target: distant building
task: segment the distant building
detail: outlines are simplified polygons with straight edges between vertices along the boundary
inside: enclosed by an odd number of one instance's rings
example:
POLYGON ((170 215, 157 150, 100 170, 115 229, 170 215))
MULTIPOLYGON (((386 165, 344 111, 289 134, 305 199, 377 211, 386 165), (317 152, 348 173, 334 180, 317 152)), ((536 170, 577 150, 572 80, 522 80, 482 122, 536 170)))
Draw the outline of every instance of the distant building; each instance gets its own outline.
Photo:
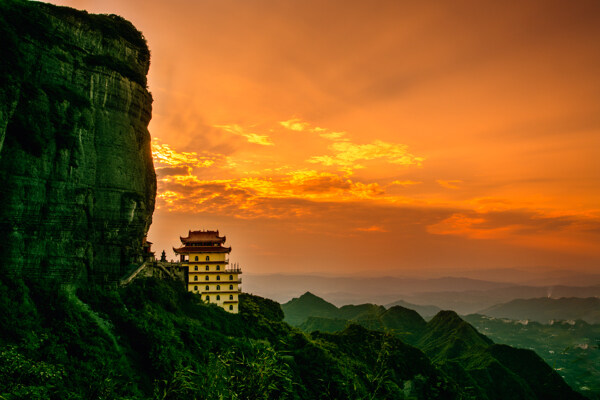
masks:
POLYGON ((143 237, 142 248, 142 255, 143 261, 153 261, 155 258, 155 253, 151 250, 152 242, 147 241, 147 237, 143 237))
POLYGON ((204 300, 218 305, 229 312, 238 313, 239 296, 241 280, 239 276, 242 272, 239 266, 229 267, 228 255, 231 251, 231 247, 224 247, 226 236, 220 237, 218 231, 205 231, 189 231, 187 238, 180 237, 182 248, 173 248, 174 252, 180 256, 180 264, 187 269, 187 286, 189 291, 200 294, 204 300))

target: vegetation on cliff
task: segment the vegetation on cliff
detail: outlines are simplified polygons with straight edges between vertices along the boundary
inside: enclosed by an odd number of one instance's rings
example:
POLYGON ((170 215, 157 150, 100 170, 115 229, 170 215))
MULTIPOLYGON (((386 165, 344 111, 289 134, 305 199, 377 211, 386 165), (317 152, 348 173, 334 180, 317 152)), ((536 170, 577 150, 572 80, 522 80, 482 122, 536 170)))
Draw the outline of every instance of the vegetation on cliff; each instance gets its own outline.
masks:
POLYGON ((425 327, 418 347, 412 347, 395 334, 367 329, 354 323, 337 333, 314 332, 308 335, 285 323, 279 303, 247 294, 241 297, 240 314, 230 314, 215 305, 205 304, 200 297, 184 290, 180 283, 150 279, 136 280, 127 287, 110 289, 97 286, 50 285, 11 279, 0 273, 0 399, 90 399, 95 398, 222 399, 419 399, 520 398, 578 398, 550 368, 540 368, 537 356, 532 352, 493 344, 453 313, 440 314, 425 327))
MULTIPOLYGON (((124 40, 140 50, 137 55, 139 65, 148 65, 150 60, 150 53, 144 36, 134 27, 132 23, 117 15, 90 14, 83 10, 57 6, 45 3, 34 3, 24 0, 3 0, 0 4, 0 55, 0 79, 5 81, 14 82, 21 80, 27 68, 26 61, 27 55, 20 54, 21 41, 30 38, 47 46, 57 46, 72 45, 72 39, 64 32, 57 31, 54 19, 59 19, 66 24, 85 26, 88 30, 98 32, 104 40, 112 40, 117 41, 124 40)), ((115 68, 125 76, 145 87, 147 85, 146 70, 135 68, 135 64, 129 64, 119 61, 117 57, 108 55, 99 56, 91 54, 87 58, 95 61, 91 64, 115 68)), ((63 61, 67 61, 67 55, 63 55, 63 61)))
POLYGON ((148 126, 151 116, 152 98, 146 87, 150 56, 144 37, 131 23, 116 15, 95 15, 65 7, 24 0, 1 0, 0 8, 0 263, 5 263, 8 272, 17 276, 51 277, 70 282, 89 279, 98 282, 117 281, 134 265, 140 263, 141 245, 150 225, 155 202, 156 180, 151 153, 148 126))
POLYGON ((385 333, 370 331, 354 324, 341 333, 307 335, 285 323, 278 303, 251 295, 242 295, 240 315, 229 314, 216 306, 203 303, 199 296, 186 292, 178 283, 149 279, 136 281, 124 288, 110 290, 99 287, 50 286, 10 279, 0 273, 0 398, 13 399, 155 398, 160 399, 272 399, 461 398, 461 390, 431 363, 422 352, 385 333))

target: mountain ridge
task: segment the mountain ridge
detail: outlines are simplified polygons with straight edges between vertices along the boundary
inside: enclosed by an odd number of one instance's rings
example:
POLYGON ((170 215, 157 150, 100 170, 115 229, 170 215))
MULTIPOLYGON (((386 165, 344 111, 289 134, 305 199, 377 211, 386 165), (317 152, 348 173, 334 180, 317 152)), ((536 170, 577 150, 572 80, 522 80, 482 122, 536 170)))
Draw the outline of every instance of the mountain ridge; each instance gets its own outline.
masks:
POLYGON ((541 297, 543 298, 521 299, 517 299, 490 307, 479 311, 476 313, 498 318, 507 318, 515 320, 531 320, 543 323, 547 323, 553 320, 582 320, 594 324, 600 323, 600 299, 595 297, 580 298, 576 297, 562 297, 557 299, 541 297))
MULTIPOLYGON (((469 314, 491 306, 518 298, 553 297, 589 297, 600 296, 600 285, 578 286, 552 285, 531 286, 509 283, 487 282, 479 280, 456 278, 436 278, 436 280, 407 278, 376 278, 328 277, 309 275, 285 275, 279 274, 255 275, 248 274, 245 279, 245 286, 250 292, 274 299, 284 304, 292 297, 298 297, 307 290, 339 307, 349 304, 368 303, 390 305, 400 300, 411 304, 432 306, 441 309, 452 309, 461 314, 469 314), (454 285, 457 279, 462 282, 461 286, 454 285)), ((430 310, 421 314, 428 317, 433 315, 430 310)))
MULTIPOLYGON (((310 316, 310 307, 301 308, 302 297, 295 302, 296 309, 302 309, 304 322, 298 325, 301 329, 314 335, 331 335, 348 330, 355 323, 367 329, 385 332, 423 351, 435 365, 454 380, 459 386, 472 388, 471 396, 484 399, 499 398, 541 398, 558 399, 572 396, 572 390, 562 382, 562 378, 554 371, 534 352, 507 347, 508 349, 496 344, 453 311, 441 309, 428 323, 415 311, 396 306, 387 310, 383 307, 371 304, 339 307, 334 314, 329 307, 328 317, 310 316), (528 360, 528 370, 521 369, 518 362, 512 358, 522 356, 528 360), (542 383, 527 381, 534 375, 551 383, 552 391, 542 383), (503 390, 496 389, 497 382, 502 382, 503 390), (490 395, 495 390, 502 395, 490 395)), ((302 318, 291 318, 284 304, 282 308, 287 319, 301 320, 302 318)), ((314 295, 306 298, 315 303, 314 295)))

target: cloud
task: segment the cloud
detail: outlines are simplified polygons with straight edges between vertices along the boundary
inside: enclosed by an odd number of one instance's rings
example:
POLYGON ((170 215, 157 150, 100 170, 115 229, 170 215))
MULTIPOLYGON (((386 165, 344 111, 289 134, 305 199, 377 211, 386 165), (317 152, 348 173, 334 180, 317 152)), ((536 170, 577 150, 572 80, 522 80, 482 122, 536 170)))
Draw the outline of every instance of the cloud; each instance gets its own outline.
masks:
POLYGON ((215 161, 218 156, 213 154, 200 156, 195 152, 178 152, 174 150, 167 144, 162 144, 155 140, 152 142, 152 154, 154 162, 158 165, 158 168, 165 167, 208 167, 214 164, 215 161))
MULTIPOLYGON (((179 211, 195 213, 208 211, 207 203, 217 207, 209 212, 221 212, 231 215, 242 215, 246 218, 260 216, 270 218, 279 218, 280 214, 272 215, 270 207, 263 209, 258 205, 268 203, 272 200, 285 199, 292 201, 332 202, 337 203, 368 200, 381 198, 384 192, 377 183, 357 182, 339 174, 303 169, 278 175, 265 177, 247 177, 219 180, 203 180, 191 174, 167 176, 159 180, 159 207, 164 207, 171 211, 179 211)), ((296 206, 291 213, 296 216, 306 212, 296 206)))
POLYGON ((296 118, 285 121, 280 121, 280 125, 290 130, 302 132, 301 131, 307 130, 310 125, 309 123, 301 121, 300 119, 296 118))
POLYGON ((326 133, 321 133, 318 135, 326 139, 336 141, 348 141, 349 139, 344 137, 346 134, 346 132, 330 132, 326 133))
POLYGON ((436 180, 437 183, 441 186, 445 188, 452 189, 457 189, 461 188, 456 184, 459 184, 463 182, 460 180, 436 180))
POLYGON ((352 200, 369 199, 376 198, 384 193, 377 183, 370 183, 356 182, 336 174, 304 169, 290 172, 284 175, 265 178, 246 178, 230 181, 230 187, 236 187, 251 191, 252 195, 268 198, 295 198, 308 199, 316 201, 329 201, 342 202, 352 200))
POLYGON ((411 186, 416 185, 424 183, 419 181, 406 180, 400 181, 401 180, 396 180, 392 182, 391 181, 390 185, 396 185, 405 187, 407 186, 411 186))
POLYGON ((216 153, 210 153, 206 152, 200 155, 196 152, 179 152, 174 150, 167 144, 160 143, 155 139, 152 143, 152 153, 155 169, 160 181, 166 177, 173 176, 190 176, 197 167, 205 170, 215 166, 216 162, 227 158, 220 154, 216 153))
POLYGON ((298 132, 307 132, 318 133, 320 137, 330 140, 337 141, 346 141, 350 140, 345 137, 346 132, 342 131, 337 132, 333 131, 333 132, 325 128, 317 127, 313 127, 309 122, 303 121, 298 118, 294 118, 286 121, 280 121, 279 124, 287 129, 298 132))
MULTIPOLYGON (((153 142, 155 165, 159 174, 157 208, 165 212, 178 212, 194 215, 229 217, 244 219, 282 220, 288 219, 306 231, 327 229, 331 234, 358 235, 376 232, 392 235, 387 228, 393 226, 394 235, 401 231, 411 236, 446 236, 446 244, 477 240, 495 241, 522 248, 550 249, 567 253, 575 249, 583 254, 595 254, 600 230, 599 216, 554 215, 549 212, 528 210, 506 200, 489 197, 477 197, 468 202, 448 202, 441 198, 412 198, 400 195, 392 186, 409 187, 422 184, 419 180, 396 180, 386 185, 358 178, 343 169, 333 172, 317 164, 356 168, 359 162, 373 160, 418 166, 422 159, 409 153, 405 145, 375 141, 362 145, 346 142, 329 143, 333 152, 328 163, 315 162, 258 169, 249 174, 242 168, 235 168, 235 162, 220 154, 199 154, 195 152, 177 152, 167 145, 153 142), (334 226, 346 226, 342 231, 334 226)), ((454 189, 463 181, 457 180, 437 180, 438 185, 454 189)))
POLYGON ((438 235, 452 235, 465 236, 472 239, 495 239, 508 237, 507 235, 516 231, 518 227, 513 225, 495 226, 485 225, 488 221, 484 218, 479 216, 470 216, 460 213, 456 213, 437 223, 427 226, 427 232, 438 235))
POLYGON ((368 232, 381 232, 385 233, 390 231, 381 226, 376 225, 372 225, 372 226, 361 228, 356 228, 357 231, 368 232))
POLYGON ((273 146, 274 144, 268 136, 245 131, 241 126, 236 124, 230 125, 214 125, 214 127, 222 129, 230 133, 241 136, 246 138, 249 143, 252 143, 265 146, 273 146))
POLYGON ((311 157, 307 162, 329 166, 339 166, 349 168, 364 168, 357 162, 361 161, 382 160, 392 164, 407 165, 415 165, 420 166, 424 160, 424 158, 416 156, 408 152, 407 145, 384 142, 380 140, 376 140, 369 144, 357 144, 349 142, 337 142, 330 145, 329 149, 333 151, 334 155, 315 156, 311 157))
POLYGON ((302 120, 298 118, 294 118, 289 120, 280 122, 280 125, 290 130, 300 132, 306 131, 313 132, 324 132, 328 130, 320 127, 311 127, 311 124, 302 120))
POLYGON ((479 212, 464 209, 426 227, 427 232, 437 235, 461 236, 470 239, 483 240, 498 240, 519 247, 539 248, 576 254, 598 254, 597 242, 600 232, 600 219, 577 215, 556 215, 528 210, 518 210, 479 212))

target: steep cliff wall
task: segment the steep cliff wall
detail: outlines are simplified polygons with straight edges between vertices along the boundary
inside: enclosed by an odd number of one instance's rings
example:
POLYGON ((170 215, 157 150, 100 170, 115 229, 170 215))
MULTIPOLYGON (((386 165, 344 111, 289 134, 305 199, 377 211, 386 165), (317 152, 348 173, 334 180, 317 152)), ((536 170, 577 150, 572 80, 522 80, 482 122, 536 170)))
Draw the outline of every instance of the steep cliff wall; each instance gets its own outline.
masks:
POLYGON ((93 15, 67 8, 19 0, 1 0, 0 5, 0 263, 11 273, 35 278, 52 277, 67 281, 90 279, 98 281, 116 280, 139 260, 141 243, 150 225, 156 191, 156 179, 152 162, 148 126, 151 115, 152 97, 145 87, 150 55, 144 39, 132 24, 116 16, 93 15))

